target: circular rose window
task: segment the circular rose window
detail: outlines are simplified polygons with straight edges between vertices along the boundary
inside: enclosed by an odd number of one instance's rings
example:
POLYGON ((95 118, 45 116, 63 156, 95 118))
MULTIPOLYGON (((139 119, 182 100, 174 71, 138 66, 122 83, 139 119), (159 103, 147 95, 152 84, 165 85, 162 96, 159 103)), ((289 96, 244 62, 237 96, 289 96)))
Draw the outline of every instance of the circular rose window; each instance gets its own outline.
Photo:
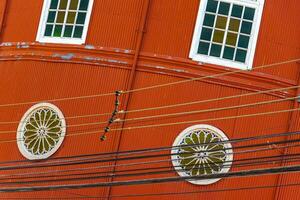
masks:
MULTIPOLYGON (((233 155, 232 146, 229 142, 223 143, 221 142, 229 140, 224 133, 220 130, 212 126, 208 125, 194 125, 182 131, 179 135, 174 142, 172 152, 172 162, 178 174, 183 177, 207 175, 219 173, 227 173, 230 169, 232 163, 233 155)), ((190 180, 187 180, 191 183, 199 185, 206 185, 211 184, 217 182, 220 178, 216 179, 190 180)))
POLYGON ((24 114, 18 127, 17 136, 17 141, 18 147, 23 156, 31 160, 38 159, 45 159, 55 153, 63 142, 66 130, 66 125, 64 117, 61 111, 55 105, 48 103, 41 103, 33 106, 24 114))

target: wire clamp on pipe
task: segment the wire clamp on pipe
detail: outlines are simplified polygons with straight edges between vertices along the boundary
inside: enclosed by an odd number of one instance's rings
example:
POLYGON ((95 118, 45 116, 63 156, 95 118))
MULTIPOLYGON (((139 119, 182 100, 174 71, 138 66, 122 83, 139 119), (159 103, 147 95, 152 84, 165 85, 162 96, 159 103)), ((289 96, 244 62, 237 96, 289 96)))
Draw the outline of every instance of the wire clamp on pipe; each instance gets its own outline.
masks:
POLYGON ((107 126, 104 128, 104 132, 100 138, 101 141, 105 141, 107 137, 106 138, 106 134, 110 131, 110 125, 114 123, 116 119, 116 116, 119 112, 120 101, 119 98, 123 92, 124 91, 118 90, 116 91, 115 92, 115 101, 114 106, 115 106, 111 116, 108 121, 107 126))

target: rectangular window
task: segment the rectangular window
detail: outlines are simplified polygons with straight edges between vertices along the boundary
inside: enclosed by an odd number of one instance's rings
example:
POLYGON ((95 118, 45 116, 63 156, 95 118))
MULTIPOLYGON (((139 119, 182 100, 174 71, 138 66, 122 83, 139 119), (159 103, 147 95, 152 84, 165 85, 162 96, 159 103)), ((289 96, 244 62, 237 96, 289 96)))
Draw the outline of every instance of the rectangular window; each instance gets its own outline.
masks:
POLYGON ((58 43, 75 44, 83 44, 85 41, 90 17, 92 8, 93 0, 44 0, 44 4, 42 13, 38 32, 36 40, 40 42, 58 43))
POLYGON ((190 56, 193 60, 242 69, 251 69, 253 61, 254 54, 259 28, 262 13, 263 1, 264 0, 201 0, 199 12, 191 49, 190 56))

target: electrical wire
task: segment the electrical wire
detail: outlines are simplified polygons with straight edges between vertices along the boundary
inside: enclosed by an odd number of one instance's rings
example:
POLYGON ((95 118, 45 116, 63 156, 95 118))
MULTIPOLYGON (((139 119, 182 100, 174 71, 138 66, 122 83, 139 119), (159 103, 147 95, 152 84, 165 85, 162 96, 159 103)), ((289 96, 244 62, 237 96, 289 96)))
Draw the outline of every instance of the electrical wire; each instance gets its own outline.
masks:
MULTIPOLYGON (((103 196, 94 196, 77 194, 73 193, 73 195, 77 195, 78 196, 68 197, 62 197, 64 196, 56 197, 22 197, 22 199, 74 199, 89 199, 94 198, 98 199, 119 198, 141 197, 153 197, 183 195, 188 195, 206 193, 230 192, 235 191, 249 190, 268 189, 284 187, 293 187, 300 186, 300 183, 287 183, 289 184, 268 185, 259 186, 239 187, 234 187, 218 189, 197 190, 192 191, 176 192, 172 192, 154 193, 134 194, 119 195, 103 196)), ((9 197, 4 198, 7 199, 18 199, 20 198, 9 197)))
MULTIPOLYGON (((44 176, 37 176, 17 177, 1 178, 0 180, 9 180, 9 182, 0 182, 0 186, 2 184, 27 184, 44 183, 66 181, 91 180, 89 179, 99 179, 115 177, 122 177, 141 176, 148 175, 163 174, 177 172, 186 172, 179 166, 159 166, 161 167, 141 168, 137 168, 124 170, 110 171, 91 172, 85 173, 61 174, 52 175, 44 176), (138 171, 144 171, 165 169, 169 169, 174 167, 175 169, 160 171, 140 172, 138 171), (23 182, 17 181, 19 182, 12 182, 12 180, 19 180, 22 179, 30 179, 30 181, 23 182), (32 181, 32 179, 41 179, 43 178, 56 178, 54 179, 50 179, 44 180, 46 179, 36 181, 32 181), (74 178, 74 176, 85 176, 88 175, 96 175, 98 176, 78 177, 74 178), (68 178, 60 179, 58 178, 65 177, 71 177, 73 178, 68 178), (126 174, 118 174, 126 172, 126 174), (100 174, 108 174, 106 175, 99 175, 100 174), (129 172, 136 172, 134 173, 127 173, 129 172)), ((269 156, 259 157, 255 157, 244 159, 234 160, 230 160, 222 162, 216 162, 213 164, 222 164, 222 169, 225 169, 233 167, 237 168, 242 167, 256 166, 265 165, 270 165, 270 164, 274 165, 283 161, 286 161, 287 163, 296 162, 300 162, 300 154, 287 154, 289 155, 269 156)), ((206 167, 198 168, 193 167, 193 169, 210 169, 210 167, 206 167)), ((192 165, 185 165, 186 168, 192 165)))
MULTIPOLYGON (((125 130, 130 130, 141 129, 158 127, 162 127, 178 125, 187 124, 197 123, 211 121, 225 120, 232 119, 244 118, 251 117, 268 115, 288 112, 299 111, 300 109, 300 108, 297 108, 293 109, 281 110, 266 112, 258 113, 241 115, 235 116, 231 116, 216 118, 212 118, 200 120, 184 121, 171 123, 157 124, 151 125, 135 126, 131 127, 119 128, 110 129, 110 132, 115 132, 125 130)), ((69 137, 85 135, 90 135, 94 134, 105 133, 102 131, 93 131, 89 132, 85 132, 69 134, 59 137, 69 137)), ((0 144, 3 143, 9 143, 13 142, 24 141, 21 139, 14 139, 10 140, 0 140, 0 144)))
MULTIPOLYGON (((11 174, 1 175, 1 177, 9 177, 11 178, 15 176, 22 176, 35 175, 50 174, 62 172, 62 173, 76 171, 83 171, 101 169, 109 168, 114 167, 125 167, 139 165, 143 165, 156 164, 166 162, 170 163, 169 162, 177 159, 169 159, 165 160, 159 160, 147 162, 142 162, 126 164, 120 164, 111 166, 111 165, 102 166, 83 168, 72 169, 64 170, 52 170, 43 172, 39 172, 18 174, 11 174)), ((286 146, 276 147, 275 149, 282 148, 286 148, 294 146, 295 147, 300 145, 284 145, 286 146)), ((281 157, 279 156, 268 156, 270 157, 266 157, 254 158, 255 159, 263 159, 281 157)), ((247 161, 252 159, 247 158, 249 159, 244 159, 238 161, 247 161)), ((288 156, 298 156, 295 154, 291 154, 288 156)), ((234 160, 234 162, 237 162, 237 160, 234 160)), ((274 150, 274 146, 272 147, 274 150)), ((272 149, 267 149, 270 150, 272 149)), ((144 169, 146 168, 141 168, 144 169)))
POLYGON ((270 175, 288 173, 294 173, 300 171, 300 165, 294 165, 292 166, 276 167, 270 168, 266 168, 250 170, 244 170, 233 172, 222 173, 205 175, 192 176, 174 177, 154 178, 148 179, 141 179, 122 181, 105 182, 101 182, 81 184, 73 184, 51 185, 43 186, 21 187, 12 187, 0 188, 0 193, 21 192, 44 191, 58 190, 67 189, 79 189, 86 188, 103 187, 124 186, 128 186, 146 184, 155 184, 171 182, 177 182, 187 180, 201 180, 210 179, 227 178, 248 177, 266 175, 270 175))
MULTIPOLYGON (((47 161, 58 160, 62 160, 78 158, 87 157, 93 157, 97 156, 103 158, 108 158, 118 156, 128 156, 137 154, 141 154, 157 152, 166 150, 170 150, 178 148, 197 146, 199 145, 197 144, 193 144, 195 145, 186 145, 168 146, 152 148, 148 148, 132 150, 102 153, 87 154, 83 154, 71 156, 56 157, 47 159, 47 161)), ((237 138, 229 140, 215 142, 209 143, 210 145, 215 144, 233 143, 232 144, 239 142, 245 142, 249 141, 265 139, 269 139, 278 137, 295 136, 300 134, 300 131, 294 131, 296 132, 291 132, 272 134, 268 134, 260 135, 249 137, 237 138)), ((30 163, 33 161, 25 160, 16 160, 14 161, 10 161, 0 162, 0 165, 6 164, 23 163, 30 163)), ((266 144, 267 145, 272 145, 276 144, 274 142, 272 143, 268 142, 268 143, 259 144, 255 144, 254 148, 255 147, 266 144)), ((239 146, 235 147, 235 149, 248 147, 246 148, 254 147, 250 145, 246 145, 248 146, 239 146)), ((282 142, 297 142, 294 140, 290 140, 288 141, 286 140, 282 142)))
MULTIPOLYGON (((164 87, 176 85, 193 81, 197 81, 209 78, 214 78, 227 75, 244 72, 243 70, 237 69, 238 70, 234 70, 218 74, 201 77, 188 79, 188 80, 177 81, 169 83, 156 85, 147 87, 134 89, 122 92, 124 93, 122 94, 138 92, 146 90, 154 89, 164 87)), ((280 62, 264 65, 252 68, 253 70, 257 69, 261 69, 275 66, 287 64, 300 61, 300 58, 296 58, 298 59, 294 59, 280 62)))
MULTIPOLYGON (((297 99, 300 97, 296 96, 296 97, 292 97, 283 99, 279 99, 267 101, 258 102, 247 104, 238 105, 234 106, 224 107, 209 109, 192 111, 180 112, 168 114, 155 115, 143 117, 125 119, 121 120, 117 120, 111 119, 113 123, 114 122, 119 122, 117 123, 124 122, 141 120, 158 118, 167 117, 171 117, 185 115, 195 114, 211 112, 222 111, 226 110, 242 108, 256 106, 274 103, 284 102, 285 101, 297 99)), ((62 128, 66 128, 86 126, 95 125, 107 124, 107 120, 102 122, 93 122, 78 124, 73 124, 65 126, 62 126, 62 128)), ((5 130, 7 131, 0 131, 0 134, 16 133, 23 132, 25 131, 11 131, 5 130)), ((107 130, 110 131, 110 129, 107 130)))
MULTIPOLYGON (((21 169, 40 168, 51 167, 55 167, 60 166, 58 167, 73 165, 87 164, 98 163, 108 162, 117 161, 131 160, 151 158, 156 158, 169 156, 176 155, 185 154, 183 153, 168 153, 166 154, 145 155, 139 156, 133 156, 129 157, 121 158, 103 159, 98 160, 94 158, 88 160, 66 161, 51 163, 46 163, 37 165, 37 164, 30 165, 14 166, 2 166, 1 165, 0 170, 12 170, 21 169)), ((288 142, 299 142, 300 140, 295 140, 293 141, 279 141, 272 143, 264 143, 252 145, 243 146, 235 147, 238 148, 246 148, 258 146, 269 145, 267 146, 278 144, 284 144, 288 142)), ((252 150, 252 151, 248 150, 244 152, 240 151, 241 152, 237 152, 237 154, 248 153, 270 150, 272 149, 272 147, 261 149, 256 149, 252 150)), ((215 150, 213 151, 202 151, 205 152, 217 152, 221 150, 215 150)), ((278 149, 278 147, 273 147, 273 150, 274 149, 278 149)), ((116 166, 112 166, 110 167, 114 167, 116 166)))
MULTIPOLYGON (((242 70, 237 70, 227 71, 227 72, 206 76, 195 78, 187 79, 189 80, 177 81, 173 82, 164 84, 155 85, 147 87, 139 88, 131 90, 126 91, 122 91, 122 94, 132 93, 137 92, 164 87, 176 85, 189 82, 203 80, 203 79, 214 78, 227 75, 245 72, 242 70)), ((52 99, 24 102, 14 103, 2 104, 1 103, 0 108, 5 107, 19 106, 38 103, 43 102, 57 102, 61 101, 78 100, 92 98, 108 96, 114 95, 116 93, 105 93, 103 94, 98 94, 82 96, 68 97, 52 99)), ((300 57, 296 59, 292 59, 280 62, 255 67, 252 69, 261 69, 276 66, 292 63, 300 61, 300 57)))
MULTIPOLYGON (((290 86, 292 87, 279 88, 267 90, 260 91, 256 92, 252 92, 244 94, 228 96, 224 97, 209 99, 196 101, 192 101, 183 103, 167 105, 166 106, 152 107, 145 108, 132 110, 122 111, 117 112, 121 114, 128 113, 141 112, 160 109, 171 108, 189 105, 204 103, 208 103, 209 102, 225 100, 234 98, 250 96, 254 95, 270 93, 271 92, 275 92, 299 88, 300 86, 290 86)), ((70 117, 58 118, 61 119, 76 119, 94 117, 105 116, 113 114, 110 112, 106 112, 108 113, 100 113, 84 115, 68 116, 70 117)), ((23 123, 27 121, 2 121, 1 123, 0 121, 0 125, 5 124, 14 124, 23 123)))

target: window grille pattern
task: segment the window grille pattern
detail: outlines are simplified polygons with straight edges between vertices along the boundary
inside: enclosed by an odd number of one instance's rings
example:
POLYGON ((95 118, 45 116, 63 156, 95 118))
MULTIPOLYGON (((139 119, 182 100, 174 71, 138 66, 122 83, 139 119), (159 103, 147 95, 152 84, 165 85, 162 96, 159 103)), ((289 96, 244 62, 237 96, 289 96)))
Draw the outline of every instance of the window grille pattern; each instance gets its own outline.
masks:
POLYGON ((57 37, 77 38, 81 38, 82 36, 88 8, 89 0, 52 0, 50 6, 44 36, 57 37))
POLYGON ((249 45, 250 36, 251 36, 254 17, 255 13, 255 9, 245 6, 239 5, 232 3, 225 2, 213 0, 208 0, 205 14, 203 24, 198 51, 199 54, 202 54, 221 58, 235 61, 245 63, 249 45))
POLYGON ((94 0, 45 0, 44 6, 41 19, 37 40, 42 42, 63 43, 80 44, 84 42, 86 35, 90 17, 93 1, 94 0))
POLYGON ((18 143, 19 148, 22 154, 29 159, 42 159, 48 157, 54 153, 58 148, 61 144, 64 138, 66 127, 64 118, 62 114, 58 109, 58 108, 51 104, 38 104, 30 109, 23 117, 19 126, 18 131, 17 137, 18 143))
POLYGON ((264 2, 264 0, 201 0, 198 16, 191 48, 190 57, 194 60, 230 67, 245 69, 251 69, 257 40, 264 2))
MULTIPOLYGON (((228 171, 231 165, 232 159, 232 153, 231 144, 227 142, 221 143, 220 142, 228 140, 224 133, 218 129, 214 127, 206 125, 197 125, 189 128, 183 131, 178 137, 175 141, 173 145, 172 155, 172 160, 173 164, 179 175, 184 176, 194 176, 207 175, 219 173, 223 173, 228 171)), ((201 185, 210 184, 215 182, 220 179, 210 179, 208 180, 203 180, 189 181, 192 183, 201 185)))

